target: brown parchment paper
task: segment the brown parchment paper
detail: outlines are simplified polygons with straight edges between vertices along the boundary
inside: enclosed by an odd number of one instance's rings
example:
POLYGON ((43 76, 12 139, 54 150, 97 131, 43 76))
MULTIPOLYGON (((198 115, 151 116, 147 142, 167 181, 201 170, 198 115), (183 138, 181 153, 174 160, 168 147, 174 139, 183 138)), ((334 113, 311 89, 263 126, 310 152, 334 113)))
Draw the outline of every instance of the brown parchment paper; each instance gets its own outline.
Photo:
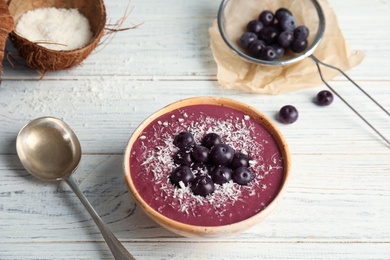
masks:
MULTIPOLYGON (((323 84, 319 75, 316 65, 309 57, 299 62, 286 66, 270 66, 254 64, 246 61, 241 58, 230 49, 223 40, 220 34, 216 19, 209 29, 211 41, 211 48, 218 68, 217 75, 217 79, 222 86, 228 89, 239 89, 247 92, 269 94, 277 94, 317 86, 323 84)), ((294 0, 281 0, 277 1, 263 0, 256 1, 250 0, 253 4, 251 11, 239 5, 231 6, 229 17, 229 23, 233 24, 240 24, 240 27, 233 28, 230 32, 229 38, 239 39, 245 30, 245 26, 250 20, 255 19, 262 10, 267 10, 275 11, 280 7, 285 7, 290 9, 297 21, 297 25, 305 25, 309 27, 310 31, 310 37, 315 37, 316 28, 310 28, 314 25, 318 24, 318 17, 310 1, 294 0)), ((345 71, 361 63, 364 58, 364 54, 360 51, 352 51, 348 45, 339 27, 336 15, 326 0, 318 0, 321 6, 325 15, 326 23, 326 28, 324 36, 314 53, 315 57, 324 62, 337 67, 345 71)), ((330 80, 339 74, 337 71, 321 66, 325 80, 330 80)))

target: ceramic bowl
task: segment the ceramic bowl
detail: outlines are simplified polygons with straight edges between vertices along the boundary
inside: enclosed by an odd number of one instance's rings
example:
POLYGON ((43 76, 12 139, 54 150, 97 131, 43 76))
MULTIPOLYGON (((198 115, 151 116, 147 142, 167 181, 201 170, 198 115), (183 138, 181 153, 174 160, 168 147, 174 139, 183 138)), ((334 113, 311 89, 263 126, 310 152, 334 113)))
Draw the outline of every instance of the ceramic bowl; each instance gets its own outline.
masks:
POLYGON ((264 65, 279 66, 288 65, 299 61, 311 55, 317 47, 322 39, 325 29, 325 19, 323 11, 320 4, 317 0, 305 0, 301 1, 281 0, 223 0, 218 11, 218 28, 223 39, 229 48, 240 57, 245 60, 252 63, 264 65), (282 57, 273 61, 263 60, 259 58, 252 57, 241 45, 239 41, 241 35, 245 33, 247 24, 252 20, 257 20, 261 11, 268 10, 274 13, 281 7, 286 8, 290 11, 296 20, 297 26, 303 25, 307 26, 310 32, 308 39, 308 46, 304 52, 300 53, 293 53, 289 51, 282 57))
MULTIPOLYGON (((243 103, 231 99, 211 97, 196 97, 179 101, 171 104, 154 113, 139 125, 130 138, 125 151, 124 158, 124 170, 125 180, 128 186, 130 193, 135 201, 146 214, 157 223, 169 230, 181 236, 197 238, 208 238, 221 237, 236 234, 244 231, 254 226, 273 210, 284 194, 290 175, 291 159, 288 147, 285 140, 280 132, 271 120, 258 110, 243 103), (184 223, 162 214, 159 210, 149 204, 150 200, 143 196, 146 193, 151 193, 152 200, 157 200, 161 189, 154 189, 153 185, 142 188, 138 188, 135 182, 136 176, 142 176, 143 172, 135 171, 133 167, 145 162, 141 160, 130 161, 130 157, 134 154, 133 147, 137 147, 135 143, 146 139, 150 142, 158 141, 159 137, 158 134, 153 137, 146 137, 145 130, 151 124, 160 125, 164 128, 164 120, 170 119, 180 121, 180 117, 169 114, 175 111, 179 111, 192 106, 202 106, 205 105, 213 105, 213 112, 226 108, 245 114, 245 118, 250 118, 257 124, 261 125, 272 137, 276 144, 275 149, 280 151, 281 159, 281 171, 279 179, 280 185, 275 192, 274 196, 267 206, 248 218, 242 220, 234 223, 219 225, 209 225, 184 223), (168 119, 160 119, 164 116, 169 115, 168 119)), ((163 173, 167 182, 169 182, 168 176, 170 171, 163 173)), ((161 130, 153 128, 154 133, 158 133, 161 130)), ((206 223, 209 221, 206 217, 201 223, 206 223)), ((168 205, 161 205, 162 208, 168 205)), ((203 113, 207 116, 207 111, 203 113)), ((201 126, 203 122, 198 122, 201 126)), ((234 215, 236 211, 229 215, 234 215)), ((174 196, 181 197, 178 195, 172 195, 174 196)))

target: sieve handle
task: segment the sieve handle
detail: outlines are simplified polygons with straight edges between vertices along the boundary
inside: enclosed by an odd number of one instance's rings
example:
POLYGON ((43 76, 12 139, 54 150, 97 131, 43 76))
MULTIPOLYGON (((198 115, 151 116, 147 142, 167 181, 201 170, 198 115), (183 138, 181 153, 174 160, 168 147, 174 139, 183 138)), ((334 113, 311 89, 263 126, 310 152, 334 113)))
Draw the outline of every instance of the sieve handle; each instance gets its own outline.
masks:
POLYGON ((322 81, 337 97, 341 100, 357 115, 371 128, 390 146, 390 141, 386 139, 387 138, 383 135, 369 122, 355 109, 331 86, 327 83, 323 76, 322 71, 320 65, 326 66, 327 67, 338 71, 353 84, 363 93, 388 115, 390 116, 390 113, 373 98, 365 91, 345 73, 339 68, 328 64, 323 62, 318 59, 312 54, 308 56, 315 62, 315 63, 322 81))

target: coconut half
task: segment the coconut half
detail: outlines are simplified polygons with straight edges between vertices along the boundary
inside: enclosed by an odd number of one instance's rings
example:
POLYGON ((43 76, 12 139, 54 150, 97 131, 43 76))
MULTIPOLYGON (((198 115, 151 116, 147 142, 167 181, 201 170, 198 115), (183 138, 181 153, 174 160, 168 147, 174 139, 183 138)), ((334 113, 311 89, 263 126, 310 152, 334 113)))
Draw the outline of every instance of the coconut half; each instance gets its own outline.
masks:
POLYGON ((73 50, 54 50, 46 48, 19 35, 14 31, 11 32, 10 39, 21 57, 26 60, 28 66, 34 69, 39 70, 48 71, 63 70, 80 64, 97 46, 104 33, 106 22, 106 12, 103 0, 36 0, 32 1, 18 0, 11 0, 9 3, 9 11, 16 24, 22 15, 28 11, 40 8, 49 8, 49 7, 70 9, 74 8, 78 9, 80 13, 88 19, 93 36, 90 42, 85 46, 81 48, 73 50))
POLYGON ((4 57, 4 53, 6 44, 6 40, 8 36, 8 35, 14 28, 14 22, 12 17, 9 12, 7 4, 2 0, 0 0, 0 73, 1 75, 3 71, 2 68, 2 62, 4 57))

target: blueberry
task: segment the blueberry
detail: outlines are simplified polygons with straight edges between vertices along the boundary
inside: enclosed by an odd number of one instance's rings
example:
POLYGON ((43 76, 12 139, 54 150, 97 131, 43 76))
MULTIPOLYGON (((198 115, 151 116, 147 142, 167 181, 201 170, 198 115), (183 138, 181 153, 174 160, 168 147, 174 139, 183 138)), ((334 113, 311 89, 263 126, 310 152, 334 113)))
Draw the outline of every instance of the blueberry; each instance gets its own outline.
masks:
POLYGON ((276 22, 272 25, 270 26, 273 27, 277 29, 277 30, 281 32, 282 31, 283 31, 280 27, 280 26, 279 22, 276 22))
POLYGON ((273 60, 277 58, 276 53, 273 47, 269 46, 264 47, 261 53, 261 59, 268 60, 273 60))
POLYGON ((294 31, 294 30, 296 27, 296 21, 294 17, 290 15, 286 16, 284 16, 280 21, 279 23, 282 30, 285 31, 294 31))
POLYGON ((325 106, 330 105, 333 101, 333 95, 330 91, 324 90, 322 91, 320 91, 317 95, 317 104, 323 106, 325 106))
POLYGON ((259 34, 259 38, 264 41, 268 45, 273 43, 276 42, 279 36, 280 32, 276 27, 270 26, 272 27, 267 27, 262 30, 259 34))
POLYGON ((266 10, 262 12, 261 12, 258 19, 265 27, 272 25, 274 21, 274 15, 271 11, 267 10, 266 10))
POLYGON ((253 41, 257 39, 257 35, 255 33, 251 32, 246 32, 240 37, 240 41, 241 45, 245 48, 249 48, 249 46, 253 41))
POLYGON ((221 185, 228 182, 232 179, 232 169, 229 168, 229 167, 218 165, 220 166, 215 167, 210 174, 213 181, 216 183, 221 185))
POLYGON ((201 144, 206 147, 209 148, 213 147, 214 145, 222 143, 222 139, 221 138, 218 134, 214 133, 207 133, 202 139, 201 144))
POLYGON ((173 155, 173 160, 175 164, 179 165, 183 165, 190 166, 193 162, 192 156, 191 155, 191 151, 189 150, 180 150, 173 155))
POLYGON ((248 155, 245 154, 241 152, 236 152, 233 157, 233 159, 230 165, 231 168, 234 169, 244 166, 245 167, 249 167, 249 159, 248 155))
POLYGON ((186 149, 193 146, 195 143, 192 133, 188 132, 182 132, 180 133, 174 137, 174 139, 173 144, 179 148, 182 149, 186 149))
POLYGON ((214 146, 213 147, 210 152, 210 158, 214 164, 219 165, 229 165, 233 159, 234 153, 234 149, 228 145, 226 144, 221 143, 214 146))
POLYGON ((308 46, 308 42, 307 39, 303 39, 299 38, 293 40, 290 46, 291 50, 296 53, 300 53, 304 51, 307 47, 308 46))
POLYGON ((214 183, 210 177, 206 175, 199 175, 201 176, 197 176, 191 183, 191 188, 192 192, 196 195, 199 195, 205 197, 208 195, 212 194, 215 190, 215 186, 214 183))
POLYGON ((252 172, 246 167, 238 167, 240 168, 235 169, 232 176, 234 182, 241 185, 246 185, 251 182, 254 178, 254 176, 252 172))
POLYGON ((307 38, 309 34, 309 30, 306 26, 302 25, 295 28, 294 33, 294 39, 298 39, 299 38, 303 39, 307 39, 307 38))
POLYGON ((275 13, 275 17, 278 21, 282 21, 281 20, 284 16, 288 16, 288 15, 292 16, 291 10, 290 12, 288 9, 282 7, 282 8, 277 9, 277 11, 275 13))
POLYGON ((274 44, 270 46, 274 49, 276 55, 276 59, 283 57, 285 53, 285 48, 277 44, 274 44))
POLYGON ((278 37, 278 44, 281 46, 285 48, 289 47, 292 42, 294 39, 294 33, 290 31, 282 31, 278 37))
POLYGON ((169 177, 170 180, 172 184, 178 187, 180 187, 180 182, 181 182, 186 186, 191 182, 194 180, 194 175, 191 170, 188 166, 179 166, 172 171, 169 177))
POLYGON ((191 165, 191 168, 192 170, 195 175, 205 175, 209 174, 210 170, 208 166, 207 165, 202 163, 196 162, 191 165))
POLYGON ((265 48, 266 45, 265 45, 264 41, 260 40, 255 40, 250 44, 249 51, 254 57, 260 57, 262 49, 265 48))
POLYGON ((208 161, 209 159, 209 148, 206 147, 201 145, 197 145, 193 148, 192 153, 192 155, 194 159, 198 162, 202 162, 204 163, 208 161))
POLYGON ((256 34, 258 34, 264 27, 263 23, 259 21, 255 20, 250 21, 247 25, 247 30, 248 32, 252 32, 256 34))
POLYGON ((281 108, 279 112, 279 121, 286 124, 290 124, 295 122, 298 118, 298 111, 294 106, 290 105, 286 105, 281 108))

